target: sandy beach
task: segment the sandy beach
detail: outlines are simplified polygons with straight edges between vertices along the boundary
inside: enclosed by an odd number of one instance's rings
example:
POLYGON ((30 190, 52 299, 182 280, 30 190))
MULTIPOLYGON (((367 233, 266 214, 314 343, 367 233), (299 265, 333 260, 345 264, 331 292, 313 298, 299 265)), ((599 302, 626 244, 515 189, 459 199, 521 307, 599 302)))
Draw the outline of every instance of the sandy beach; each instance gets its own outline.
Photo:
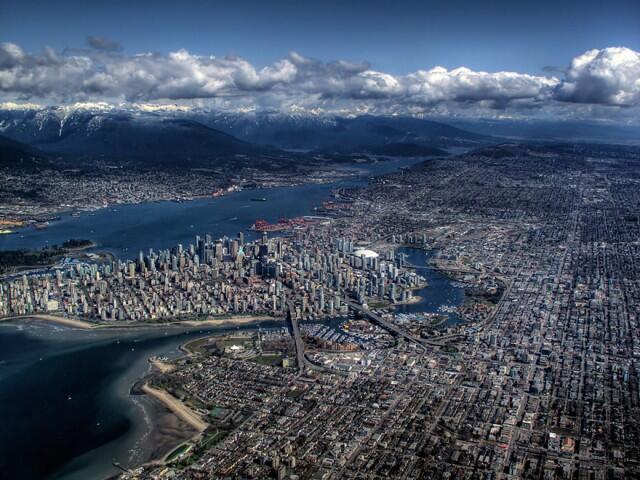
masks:
POLYGON ((268 316, 250 316, 246 315, 244 316, 236 316, 220 318, 209 318, 202 320, 191 320, 174 322, 177 324, 196 327, 201 326, 212 326, 228 324, 233 324, 237 325, 269 321, 277 321, 279 318, 268 316))
POLYGON ((49 314, 30 314, 32 315, 17 316, 2 318, 0 320, 1 321, 37 320, 41 320, 75 328, 86 329, 96 328, 96 324, 81 320, 49 314))
POLYGON ((175 370, 176 369, 175 365, 174 365, 170 363, 166 363, 156 359, 152 359, 154 360, 150 360, 150 362, 153 366, 155 368, 161 373, 169 373, 175 370))
POLYGON ((37 313, 35 314, 0 318, 1 321, 41 320, 80 329, 104 329, 149 328, 175 326, 198 327, 233 325, 245 325, 247 324, 279 320, 279 318, 268 316, 257 316, 243 315, 218 318, 213 317, 200 320, 182 320, 170 321, 162 323, 142 322, 130 323, 126 322, 96 323, 54 314, 37 313))
POLYGON ((128 466, 133 467, 146 464, 161 464, 167 456, 176 448, 185 442, 192 440, 201 433, 185 422, 172 411, 160 400, 150 395, 143 395, 141 401, 143 405, 153 423, 150 428, 149 434, 142 443, 142 450, 141 455, 136 463, 128 466))
POLYGON ((196 413, 179 400, 168 393, 168 392, 154 388, 145 383, 142 387, 142 390, 147 394, 152 396, 161 402, 172 411, 175 415, 200 432, 204 431, 209 425, 196 413))

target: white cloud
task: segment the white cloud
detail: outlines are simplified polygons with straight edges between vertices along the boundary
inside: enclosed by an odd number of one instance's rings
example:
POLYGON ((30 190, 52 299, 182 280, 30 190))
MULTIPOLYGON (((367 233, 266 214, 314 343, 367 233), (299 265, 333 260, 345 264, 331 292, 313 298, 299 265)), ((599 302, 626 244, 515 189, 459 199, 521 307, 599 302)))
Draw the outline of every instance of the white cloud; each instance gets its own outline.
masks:
MULTIPOLYGON (((187 112, 191 110, 191 107, 187 105, 171 104, 164 104, 142 103, 134 103, 129 105, 130 109, 138 110, 142 112, 187 112)), ((123 107, 126 105, 122 105, 123 107)))
POLYGON ((486 100, 502 102, 520 99, 527 99, 534 100, 548 97, 551 88, 557 85, 559 81, 554 77, 536 76, 511 72, 502 72, 490 73, 473 71, 467 68, 462 67, 449 71, 442 67, 436 67, 427 71, 422 70, 407 76, 408 91, 410 98, 422 99, 425 103, 438 103, 444 101, 473 102, 486 100))
POLYGON ((24 58, 24 53, 21 48, 17 45, 9 42, 0 43, 0 70, 12 69, 19 65, 24 58))
POLYGON ((58 52, 47 48, 40 54, 29 54, 13 43, 0 43, 0 101, 18 103, 30 102, 63 104, 107 102, 144 105, 207 102, 221 109, 283 111, 299 110, 317 111, 420 114, 429 111, 437 112, 545 109, 554 108, 577 109, 566 105, 578 103, 608 106, 634 106, 640 104, 640 53, 626 48, 611 48, 589 51, 575 58, 566 73, 560 77, 508 72, 484 72, 462 67, 451 70, 440 67, 416 71, 407 75, 394 75, 373 69, 367 62, 324 62, 295 53, 260 69, 242 58, 203 56, 180 50, 165 55, 150 53, 127 55, 118 52, 118 45, 107 40, 93 38, 93 49, 58 52))
POLYGON ((597 49, 591 50, 573 59, 563 82, 557 90, 556 97, 560 100, 570 102, 598 104, 620 106, 632 106, 640 104, 640 53, 625 47, 612 47, 599 50, 597 49))
POLYGON ((27 103, 5 102, 0 102, 0 110, 38 110, 44 108, 43 105, 34 103, 27 103))

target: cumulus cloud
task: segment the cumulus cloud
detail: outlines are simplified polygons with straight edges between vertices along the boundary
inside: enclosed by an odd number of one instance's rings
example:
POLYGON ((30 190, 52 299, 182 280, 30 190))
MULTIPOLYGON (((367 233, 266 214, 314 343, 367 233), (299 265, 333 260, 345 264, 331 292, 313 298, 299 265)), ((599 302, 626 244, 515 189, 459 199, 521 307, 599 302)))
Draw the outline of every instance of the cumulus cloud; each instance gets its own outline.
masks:
POLYGON ((20 47, 12 43, 4 42, 6 43, 0 43, 0 69, 5 70, 9 70, 14 68, 18 66, 24 58, 24 53, 20 47))
POLYGON ((578 103, 621 106, 640 104, 640 54, 624 47, 590 51, 574 59, 566 72, 559 75, 540 76, 514 72, 481 72, 462 67, 450 70, 439 66, 404 75, 394 75, 374 69, 366 62, 333 61, 325 62, 295 53, 260 69, 240 57, 220 57, 196 55, 184 50, 164 54, 150 53, 124 55, 116 42, 97 37, 87 37, 91 49, 59 52, 47 48, 40 54, 27 53, 13 43, 0 43, 0 100, 51 103, 97 102, 210 101, 222 106, 243 109, 320 111, 331 107, 334 111, 402 113, 422 112, 428 109, 443 111, 456 107, 494 109, 517 108, 541 108, 552 103, 578 103))
POLYGON ((523 99, 538 100, 549 96, 552 88, 558 84, 558 80, 554 77, 542 77, 510 72, 500 72, 494 73, 478 72, 462 67, 450 71, 440 66, 427 71, 420 71, 407 76, 408 92, 411 98, 420 99, 427 103, 437 103, 445 101, 466 102, 492 101, 502 103, 523 99))
POLYGON ((220 58, 195 56, 183 49, 166 55, 148 53, 131 56, 94 54, 90 52, 84 52, 60 55, 45 51, 42 55, 26 55, 17 45, 5 43, 0 45, 0 92, 17 95, 23 98, 42 98, 62 102, 109 99, 134 100, 207 98, 235 94, 268 90, 278 83, 289 81, 295 73, 295 68, 287 59, 258 71, 245 60, 238 58, 220 58))
POLYGON ((591 50, 573 59, 563 82, 557 90, 556 97, 560 100, 570 102, 622 106, 632 106, 640 104, 640 53, 625 47, 611 47, 613 48, 597 49, 591 50))

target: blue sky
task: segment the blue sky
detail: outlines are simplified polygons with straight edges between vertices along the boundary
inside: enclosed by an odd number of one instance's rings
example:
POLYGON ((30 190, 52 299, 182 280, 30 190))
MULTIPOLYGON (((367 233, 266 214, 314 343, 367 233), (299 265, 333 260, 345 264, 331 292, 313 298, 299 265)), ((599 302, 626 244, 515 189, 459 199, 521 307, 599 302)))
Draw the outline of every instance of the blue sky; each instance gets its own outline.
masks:
POLYGON ((595 119, 625 123, 640 121, 640 0, 537 0, 348 1, 169 1, 73 0, 0 0, 0 105, 52 105, 105 102, 111 104, 172 104, 238 111, 336 112, 340 114, 395 114, 503 118, 595 119))
POLYGON ((127 53, 152 52, 168 52, 183 48, 197 54, 238 55, 259 66, 270 63, 293 51, 323 60, 347 59, 352 61, 367 60, 375 68, 395 74, 402 74, 437 65, 452 68, 463 65, 476 70, 509 70, 539 74, 543 65, 565 67, 571 58, 589 49, 619 46, 640 50, 640 0, 581 1, 469 0, 415 1, 266 1, 166 1, 40 0, 0 0, 0 33, 2 40, 16 43, 28 51, 38 51, 46 45, 59 49, 84 46, 87 35, 101 36, 121 43, 127 53))

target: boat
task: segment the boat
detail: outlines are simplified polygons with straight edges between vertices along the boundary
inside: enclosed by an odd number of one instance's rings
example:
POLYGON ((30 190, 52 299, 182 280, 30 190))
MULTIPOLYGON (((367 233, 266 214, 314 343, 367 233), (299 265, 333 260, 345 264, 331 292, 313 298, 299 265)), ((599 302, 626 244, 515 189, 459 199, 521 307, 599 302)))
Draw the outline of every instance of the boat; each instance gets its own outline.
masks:
POLYGON ((265 202, 268 200, 264 197, 257 197, 255 198, 251 198, 250 200, 254 202, 265 202))
POLYGON ((0 235, 4 235, 16 233, 12 230, 8 229, 3 229, 1 230, 0 231, 0 235))
POLYGON ((47 222, 40 222, 35 224, 35 228, 39 230, 47 228, 49 225, 49 223, 47 222))

